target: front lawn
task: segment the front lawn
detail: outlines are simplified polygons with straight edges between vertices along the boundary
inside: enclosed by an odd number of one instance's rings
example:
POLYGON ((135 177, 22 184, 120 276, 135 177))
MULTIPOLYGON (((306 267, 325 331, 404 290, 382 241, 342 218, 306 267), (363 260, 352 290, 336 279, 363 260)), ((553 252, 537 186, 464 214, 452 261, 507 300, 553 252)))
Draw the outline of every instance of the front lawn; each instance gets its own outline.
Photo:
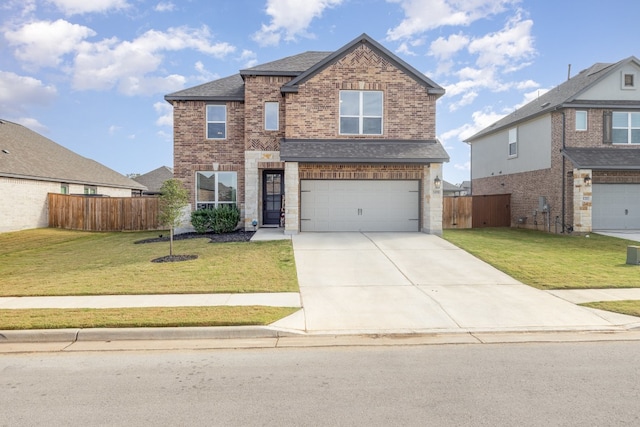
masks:
MULTIPOLYGON (((180 240, 174 241, 174 254, 197 255, 197 259, 188 261, 157 263, 150 260, 168 255, 169 242, 135 244, 136 241, 157 237, 159 232, 131 233, 93 233, 52 229, 38 229, 0 234, 0 296, 110 295, 119 294, 218 293, 299 292, 292 245, 290 241, 215 243, 206 238, 180 240)), ((45 329, 68 328, 267 325, 300 309, 290 308, 255 306, 181 307, 94 309, 0 309, 0 329, 45 329)))
POLYGON ((445 230, 443 237, 447 240, 522 282, 540 289, 622 288, 640 287, 640 266, 626 265, 627 245, 640 245, 640 243, 591 233, 589 237, 576 235, 558 235, 531 230, 507 228, 481 228, 466 230, 445 230))
POLYGON ((168 254, 169 242, 134 244, 138 240, 157 237, 159 233, 94 233, 53 229, 37 229, 0 234, 0 296, 100 295, 115 294, 221 293, 288 292, 299 292, 292 246, 290 241, 211 243, 205 238, 178 240, 174 242, 174 254, 198 255, 198 259, 181 262, 152 263, 151 260, 168 254))

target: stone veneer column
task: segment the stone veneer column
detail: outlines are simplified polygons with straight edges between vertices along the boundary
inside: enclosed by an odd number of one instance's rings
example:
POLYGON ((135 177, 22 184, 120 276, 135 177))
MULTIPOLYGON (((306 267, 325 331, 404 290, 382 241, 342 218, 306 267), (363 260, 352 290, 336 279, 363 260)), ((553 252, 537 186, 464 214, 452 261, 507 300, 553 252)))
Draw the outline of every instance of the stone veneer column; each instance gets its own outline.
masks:
POLYGON ((423 181, 422 216, 422 232, 442 236, 442 231, 443 199, 442 184, 443 186, 442 163, 434 163, 424 166, 423 181), (434 185, 434 181, 437 176, 441 181, 441 189, 436 189, 434 185))
POLYGON ((244 187, 245 197, 244 226, 245 230, 253 230, 252 220, 256 220, 260 226, 261 224, 260 198, 261 192, 260 185, 261 181, 260 174, 260 162, 275 162, 279 161, 279 152, 263 151, 245 151, 245 189, 244 187))
POLYGON ((300 187, 298 162, 286 162, 285 165, 285 218, 285 234, 298 234, 300 230, 299 227, 299 201, 300 187))
POLYGON ((588 176, 593 178, 592 170, 588 169, 574 169, 573 172, 574 195, 573 202, 574 207, 573 220, 574 232, 592 232, 592 185, 587 186, 584 181, 584 178, 588 176))

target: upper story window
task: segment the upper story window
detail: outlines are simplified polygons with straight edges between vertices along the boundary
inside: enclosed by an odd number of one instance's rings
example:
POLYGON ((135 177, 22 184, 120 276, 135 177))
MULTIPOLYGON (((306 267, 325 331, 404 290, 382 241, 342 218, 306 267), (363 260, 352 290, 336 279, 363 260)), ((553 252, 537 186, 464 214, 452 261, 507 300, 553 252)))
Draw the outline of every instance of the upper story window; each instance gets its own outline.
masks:
POLYGON ((383 92, 379 91, 340 91, 340 134, 351 135, 382 135, 383 131, 383 92))
POLYGON ((231 172, 197 171, 196 174, 196 201, 197 209, 212 208, 216 208, 223 204, 237 205, 237 172, 231 172))
POLYGON ((622 89, 634 89, 636 88, 635 83, 635 73, 622 72, 622 76, 621 83, 622 89))
POLYGON ((207 139, 226 139, 226 105, 213 105, 211 104, 206 106, 207 135, 207 139))
POLYGON ((576 111, 575 121, 576 123, 576 130, 579 131, 586 131, 587 129, 587 111, 576 111))
POLYGON ((612 112, 612 142, 615 144, 640 144, 640 112, 612 112))
POLYGON ((279 102, 265 102, 264 109, 264 116, 265 130, 275 131, 279 130, 279 102))
POLYGON ((517 128, 510 128, 508 134, 508 153, 509 157, 516 157, 518 153, 517 138, 517 128))
POLYGON ((93 195, 97 194, 97 187, 95 186, 84 185, 84 194, 87 195, 93 195))
POLYGON ((63 183, 61 184, 60 193, 63 194, 68 195, 70 192, 69 188, 69 184, 63 183))

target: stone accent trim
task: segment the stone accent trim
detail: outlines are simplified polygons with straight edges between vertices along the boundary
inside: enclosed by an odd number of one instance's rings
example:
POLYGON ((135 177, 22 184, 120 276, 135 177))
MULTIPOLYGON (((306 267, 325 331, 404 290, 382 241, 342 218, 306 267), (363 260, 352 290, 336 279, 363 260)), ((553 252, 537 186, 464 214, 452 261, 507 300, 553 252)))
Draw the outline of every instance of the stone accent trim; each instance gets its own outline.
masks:
POLYGON ((372 164, 339 164, 301 163, 299 167, 300 179, 328 179, 361 180, 375 179, 382 180, 421 180, 423 165, 413 165, 391 164, 384 165, 372 164))

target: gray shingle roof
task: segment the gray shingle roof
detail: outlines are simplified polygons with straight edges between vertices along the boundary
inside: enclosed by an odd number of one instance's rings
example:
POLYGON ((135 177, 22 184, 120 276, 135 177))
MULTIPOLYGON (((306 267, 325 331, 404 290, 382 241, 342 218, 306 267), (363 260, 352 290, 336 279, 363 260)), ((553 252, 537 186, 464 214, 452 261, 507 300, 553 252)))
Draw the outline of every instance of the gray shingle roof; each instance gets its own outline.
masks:
POLYGON ((165 100, 169 101, 176 100, 201 100, 224 101, 244 101, 244 82, 239 73, 231 76, 212 81, 207 83, 165 95, 165 100))
POLYGON ((304 72, 329 56, 333 52, 315 51, 308 51, 303 53, 287 57, 246 69, 240 71, 240 75, 268 75, 291 76, 296 76, 304 72))
POLYGON ((597 104, 602 105, 611 105, 613 102, 601 102, 577 99, 581 94, 602 79, 619 69, 626 64, 634 62, 640 67, 640 61, 632 56, 616 63, 597 63, 544 94, 493 124, 470 137, 464 141, 471 142, 481 137, 543 114, 547 114, 555 109, 565 106, 597 104))
POLYGON ((138 176, 131 179, 147 187, 149 193, 159 193, 162 186, 166 180, 173 178, 173 169, 167 166, 163 166, 144 174, 138 176))
POLYGON ((363 33, 363 34, 317 63, 283 86, 282 92, 297 92, 298 85, 324 69, 337 60, 358 47, 362 44, 366 44, 368 47, 379 55, 385 58, 414 79, 420 84, 426 87, 429 93, 438 96, 444 95, 445 90, 416 69, 392 53, 387 49, 369 36, 363 33))
POLYGON ((564 148, 563 155, 573 163, 577 169, 610 170, 614 169, 621 170, 640 170, 640 150, 631 148, 564 148))
POLYGON ((280 149, 281 159, 285 161, 314 162, 320 161, 329 163, 344 162, 355 162, 378 163, 388 162, 405 163, 417 163, 424 164, 432 162, 449 162, 449 157, 441 144, 436 140, 413 141, 399 140, 350 140, 346 139, 332 140, 300 140, 282 139, 280 149))
POLYGON ((21 125, 0 119, 0 176, 18 178, 101 186, 144 190, 146 187, 93 160, 83 157, 39 134, 21 125))

